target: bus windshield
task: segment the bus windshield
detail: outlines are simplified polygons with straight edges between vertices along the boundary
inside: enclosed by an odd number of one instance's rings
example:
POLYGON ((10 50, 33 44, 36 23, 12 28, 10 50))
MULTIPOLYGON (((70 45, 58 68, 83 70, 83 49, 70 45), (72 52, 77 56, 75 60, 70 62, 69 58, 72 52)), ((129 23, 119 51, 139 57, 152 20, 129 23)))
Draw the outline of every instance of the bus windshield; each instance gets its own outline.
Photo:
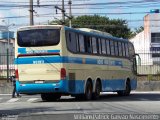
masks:
POLYGON ((32 30, 19 31, 17 34, 17 41, 19 46, 22 47, 33 47, 44 46, 48 46, 57 45, 59 43, 60 39, 60 30, 58 29, 30 29, 32 30))

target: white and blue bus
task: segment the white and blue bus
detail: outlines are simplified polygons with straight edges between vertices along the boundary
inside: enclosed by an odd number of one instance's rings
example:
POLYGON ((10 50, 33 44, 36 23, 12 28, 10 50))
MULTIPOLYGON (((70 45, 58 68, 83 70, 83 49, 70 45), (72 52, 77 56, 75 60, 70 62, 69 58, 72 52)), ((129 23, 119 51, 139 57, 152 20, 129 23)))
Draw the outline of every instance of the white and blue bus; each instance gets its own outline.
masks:
POLYGON ((16 77, 16 91, 23 94, 41 94, 41 99, 47 101, 58 100, 63 95, 71 95, 77 98, 83 97, 87 100, 99 98, 100 92, 116 92, 120 95, 129 95, 131 90, 136 89, 137 84, 136 77, 137 69, 136 65, 135 52, 132 43, 125 39, 120 39, 99 31, 88 29, 75 29, 60 25, 40 25, 38 26, 31 26, 25 27, 18 29, 15 44, 15 57, 16 71, 15 69, 16 77))

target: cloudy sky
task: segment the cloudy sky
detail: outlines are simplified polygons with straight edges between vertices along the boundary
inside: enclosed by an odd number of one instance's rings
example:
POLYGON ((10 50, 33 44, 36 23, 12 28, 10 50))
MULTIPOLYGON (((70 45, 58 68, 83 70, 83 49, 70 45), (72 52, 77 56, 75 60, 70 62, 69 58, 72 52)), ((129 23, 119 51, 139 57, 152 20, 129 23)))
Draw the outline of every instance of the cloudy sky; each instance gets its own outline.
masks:
MULTIPOLYGON (((143 18, 151 9, 155 9, 159 8, 160 4, 160 0, 72 0, 72 12, 74 16, 85 15, 90 15, 97 14, 103 16, 107 16, 111 18, 111 19, 118 18, 127 20, 130 27, 133 29, 140 26, 143 26, 143 18)), ((15 29, 19 27, 19 26, 28 25, 29 23, 29 0, 0 0, 0 25, 3 25, 7 23, 1 22, 2 20, 9 21, 9 25, 10 24, 14 23, 16 25, 10 29, 15 29)), ((59 9, 57 15, 55 10, 54 6, 57 5, 61 8, 61 0, 39 0, 40 2, 40 7, 37 6, 37 0, 33 0, 34 2, 34 8, 35 12, 34 15, 34 20, 35 24, 46 24, 47 22, 57 18, 59 19, 61 16, 59 9)), ((68 14, 68 0, 65 0, 65 5, 66 11, 68 14)))

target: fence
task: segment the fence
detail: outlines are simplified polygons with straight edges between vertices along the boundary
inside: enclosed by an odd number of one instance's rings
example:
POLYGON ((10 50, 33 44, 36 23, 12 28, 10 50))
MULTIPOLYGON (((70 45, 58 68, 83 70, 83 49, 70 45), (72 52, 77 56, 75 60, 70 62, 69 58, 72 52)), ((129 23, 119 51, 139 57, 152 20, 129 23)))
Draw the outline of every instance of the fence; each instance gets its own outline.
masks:
POLYGON ((140 55, 141 61, 141 65, 137 59, 138 66, 137 64, 137 67, 138 79, 141 80, 160 80, 160 53, 158 51, 152 52, 140 51, 142 52, 137 53, 140 55))
MULTIPOLYGON (((0 53, 0 79, 6 79, 7 77, 7 54, 5 53, 0 53)), ((15 68, 14 63, 14 55, 15 54, 11 53, 9 55, 9 76, 13 75, 14 73, 15 68)))
POLYGON ((141 66, 138 62, 137 70, 139 75, 151 75, 149 74, 155 75, 159 75, 160 73, 160 53, 152 52, 148 53, 144 52, 145 53, 139 53, 141 60, 141 66))

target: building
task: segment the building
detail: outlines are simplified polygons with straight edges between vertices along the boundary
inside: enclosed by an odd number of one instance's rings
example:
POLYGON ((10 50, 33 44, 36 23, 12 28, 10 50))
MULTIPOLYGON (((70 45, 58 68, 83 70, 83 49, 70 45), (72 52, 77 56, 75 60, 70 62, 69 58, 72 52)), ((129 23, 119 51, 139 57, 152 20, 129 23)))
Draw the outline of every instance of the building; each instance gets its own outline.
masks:
POLYGON ((14 45, 15 47, 14 42, 14 32, 12 31, 8 31, 8 29, 4 26, 0 26, 0 77, 4 76, 2 77, 6 76, 7 64, 7 54, 8 40, 8 36, 10 41, 9 42, 9 68, 11 69, 15 68, 13 67, 14 59, 14 45))
POLYGON ((143 31, 130 40, 134 45, 136 53, 138 53, 140 55, 141 61, 141 66, 138 66, 138 73, 141 74, 145 75, 148 74, 160 74, 160 15, 159 10, 155 9, 157 10, 151 10, 149 14, 147 14, 144 18, 144 31, 143 31))

